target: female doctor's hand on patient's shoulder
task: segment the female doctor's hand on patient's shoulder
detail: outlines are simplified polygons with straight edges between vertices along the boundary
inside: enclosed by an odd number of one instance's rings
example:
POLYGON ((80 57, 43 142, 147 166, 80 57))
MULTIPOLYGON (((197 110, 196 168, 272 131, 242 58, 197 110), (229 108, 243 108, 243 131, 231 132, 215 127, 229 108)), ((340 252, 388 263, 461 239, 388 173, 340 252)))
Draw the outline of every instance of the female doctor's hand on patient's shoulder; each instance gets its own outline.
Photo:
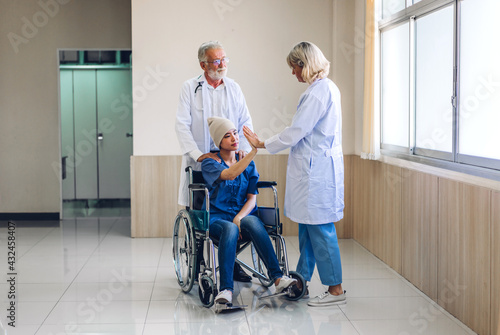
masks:
POLYGON ((265 148, 264 142, 260 141, 260 140, 256 134, 246 126, 244 126, 243 129, 244 134, 246 138, 252 147, 259 148, 265 148))

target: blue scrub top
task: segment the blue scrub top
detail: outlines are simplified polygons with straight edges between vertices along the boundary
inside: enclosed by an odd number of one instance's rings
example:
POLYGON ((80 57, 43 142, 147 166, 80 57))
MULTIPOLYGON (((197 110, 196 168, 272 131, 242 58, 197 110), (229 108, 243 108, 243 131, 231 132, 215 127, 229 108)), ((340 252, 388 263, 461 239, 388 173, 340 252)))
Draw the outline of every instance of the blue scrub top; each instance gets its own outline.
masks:
MULTIPOLYGON (((232 222, 235 216, 239 213, 241 209, 247 201, 247 194, 258 194, 257 184, 259 175, 253 160, 246 169, 237 177, 233 180, 219 180, 221 172, 230 167, 221 159, 221 164, 212 159, 206 159, 202 161, 202 173, 210 193, 210 224, 217 220, 222 219, 232 222)), ((256 205, 250 214, 256 213, 257 207, 256 205)), ((204 203, 203 209, 206 207, 204 203)))

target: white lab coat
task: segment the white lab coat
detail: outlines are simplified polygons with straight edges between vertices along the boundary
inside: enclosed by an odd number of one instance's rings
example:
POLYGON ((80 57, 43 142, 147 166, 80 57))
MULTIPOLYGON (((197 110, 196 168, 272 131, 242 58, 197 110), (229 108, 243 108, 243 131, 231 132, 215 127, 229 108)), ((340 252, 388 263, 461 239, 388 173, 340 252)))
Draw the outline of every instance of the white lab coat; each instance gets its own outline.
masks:
POLYGON ((296 113, 293 118, 291 126, 265 141, 266 149, 273 154, 291 146, 288 162, 286 184, 284 214, 295 222, 307 224, 324 224, 338 221, 343 218, 344 200, 344 170, 342 144, 341 96, 338 87, 330 80, 326 78, 314 81, 300 97, 296 113))
POLYGON ((224 117, 232 121, 239 131, 240 139, 240 149, 249 152, 251 149, 242 132, 243 124, 253 129, 251 117, 248 110, 244 96, 239 85, 233 80, 228 78, 224 78, 224 89, 227 96, 227 101, 224 110, 220 110, 214 111, 207 97, 209 87, 203 74, 195 78, 185 81, 181 90, 177 112, 176 125, 176 132, 183 155, 179 191, 179 196, 178 203, 184 206, 188 206, 188 182, 185 171, 186 166, 192 166, 194 170, 201 170, 201 163, 196 162, 188 153, 194 150, 199 150, 202 154, 210 152, 211 147, 213 143, 210 136, 207 122, 207 118, 214 116, 224 117), (197 89, 200 83, 203 84, 197 89))

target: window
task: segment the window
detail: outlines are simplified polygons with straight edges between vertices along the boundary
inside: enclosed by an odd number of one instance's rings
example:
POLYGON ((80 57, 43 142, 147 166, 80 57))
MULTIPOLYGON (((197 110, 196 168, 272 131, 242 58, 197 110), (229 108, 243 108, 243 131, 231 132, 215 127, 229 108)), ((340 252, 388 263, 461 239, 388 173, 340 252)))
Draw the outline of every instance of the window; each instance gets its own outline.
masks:
POLYGON ((382 129, 382 143, 389 145, 393 145, 405 148, 408 148, 409 96, 409 24, 405 23, 384 32, 381 36, 382 48, 381 67, 383 81, 382 82, 382 104, 383 108, 382 129))
POLYGON ((59 50, 59 61, 60 65, 75 66, 94 66, 99 65, 111 67, 117 66, 126 67, 131 65, 131 50, 59 50))
POLYGON ((386 18, 396 14, 398 12, 405 9, 408 5, 416 4, 422 0, 380 0, 382 4, 382 13, 381 17, 386 18))
POLYGON ((381 148, 384 153, 500 180, 500 149, 497 145, 500 141, 500 133, 497 129, 500 122, 500 63, 497 58, 500 53, 500 43, 496 35, 500 28, 500 22, 495 16, 500 10, 500 0, 381 0, 382 19, 379 23, 381 37, 380 41, 381 107, 381 148))
POLYGON ((451 99, 453 92, 454 47, 453 42, 454 31, 453 27, 454 17, 454 6, 449 6, 421 17, 415 20, 415 138, 415 153, 419 155, 419 149, 428 150, 427 155, 445 159, 452 160, 452 134, 453 124, 452 120, 453 110, 451 99))
MULTIPOLYGON (((461 3, 460 46, 460 90, 459 105, 460 109, 459 126, 459 143, 458 147, 459 161, 474 164, 471 159, 475 157, 498 160, 500 159, 500 132, 498 128, 500 124, 500 65, 499 61, 500 47, 498 36, 500 29, 500 23, 497 16, 500 11, 500 0, 468 0, 461 3)), ((495 166, 494 162, 483 161, 484 165, 495 166)))
POLYGON ((390 17, 392 15, 404 9, 406 4, 406 0, 382 0, 382 18, 390 17))

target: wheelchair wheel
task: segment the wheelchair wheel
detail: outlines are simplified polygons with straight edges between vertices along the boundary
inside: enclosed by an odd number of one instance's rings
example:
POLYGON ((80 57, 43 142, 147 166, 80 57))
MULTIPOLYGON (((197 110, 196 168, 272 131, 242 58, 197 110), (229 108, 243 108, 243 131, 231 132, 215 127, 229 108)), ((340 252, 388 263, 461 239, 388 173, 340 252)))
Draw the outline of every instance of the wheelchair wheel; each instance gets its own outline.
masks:
POLYGON ((292 295, 289 295, 285 297, 289 300, 294 301, 301 299, 304 295, 307 289, 306 282, 302 275, 295 271, 289 271, 289 277, 296 279, 302 284, 302 289, 300 290, 295 286, 292 287, 292 295))
POLYGON ((216 296, 218 292, 214 285, 213 281, 210 277, 206 275, 202 275, 200 279, 199 285, 199 289, 198 291, 200 299, 204 307, 209 308, 213 306, 215 299, 216 296))
POLYGON ((264 263, 260 258, 253 244, 251 246, 251 253, 254 269, 263 274, 266 276, 266 279, 259 277, 258 278, 261 283, 264 287, 269 287, 273 285, 274 283, 271 279, 267 278, 267 269, 264 263))
POLYGON ((196 273, 195 273, 197 253, 196 252, 196 242, 194 237, 193 226, 189 214, 186 210, 181 210, 177 215, 174 226, 173 239, 173 258, 176 276, 178 283, 186 294, 191 290, 195 280, 196 273))

